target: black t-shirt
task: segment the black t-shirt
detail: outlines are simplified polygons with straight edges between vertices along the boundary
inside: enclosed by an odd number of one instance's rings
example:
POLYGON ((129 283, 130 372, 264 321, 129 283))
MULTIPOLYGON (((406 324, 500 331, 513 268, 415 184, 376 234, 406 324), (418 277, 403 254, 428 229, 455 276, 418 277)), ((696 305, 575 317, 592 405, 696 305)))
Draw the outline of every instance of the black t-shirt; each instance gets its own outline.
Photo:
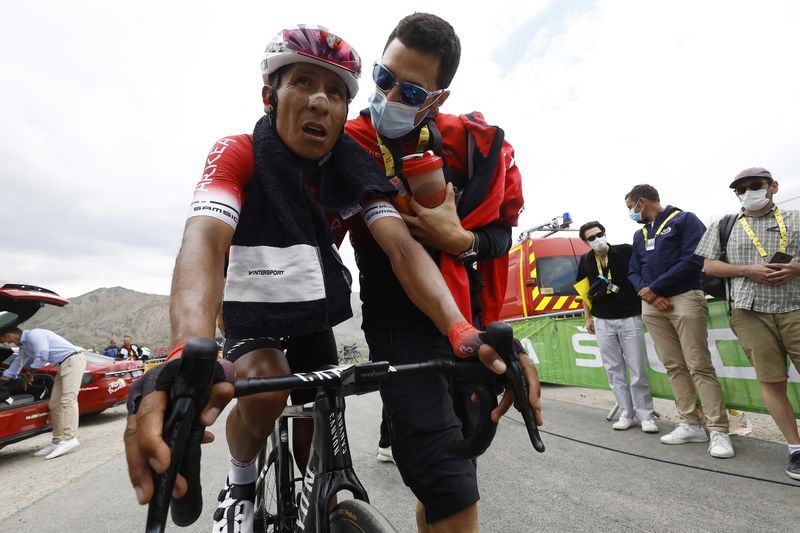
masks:
MULTIPOLYGON (((605 293, 599 298, 593 298, 591 313, 595 318, 614 319, 625 318, 641 314, 641 301, 628 278, 629 265, 633 250, 632 246, 627 244, 609 245, 608 256, 608 265, 611 275, 611 282, 620 287, 619 293, 605 293)), ((579 263, 576 282, 587 276, 591 285, 598 281, 598 270, 594 252, 590 251, 583 255, 579 263)), ((608 278, 608 269, 605 269, 604 275, 608 278)))

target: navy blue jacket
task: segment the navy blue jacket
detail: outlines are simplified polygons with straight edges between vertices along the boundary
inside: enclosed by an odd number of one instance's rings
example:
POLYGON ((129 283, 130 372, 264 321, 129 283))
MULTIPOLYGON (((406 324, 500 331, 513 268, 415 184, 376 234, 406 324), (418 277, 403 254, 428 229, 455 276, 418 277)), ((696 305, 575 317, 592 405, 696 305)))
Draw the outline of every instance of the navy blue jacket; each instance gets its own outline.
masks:
MULTIPOLYGON (((631 258, 628 277, 638 293, 642 288, 647 287, 658 295, 669 297, 702 287, 702 279, 703 258, 693 254, 706 228, 695 214, 688 212, 681 212, 669 221, 655 241, 655 249, 646 252, 642 230, 635 232, 633 242, 633 254, 631 258)), ((647 225, 648 237, 651 239, 661 224, 670 214, 679 209, 668 205, 663 212, 659 213, 653 223, 647 225)))

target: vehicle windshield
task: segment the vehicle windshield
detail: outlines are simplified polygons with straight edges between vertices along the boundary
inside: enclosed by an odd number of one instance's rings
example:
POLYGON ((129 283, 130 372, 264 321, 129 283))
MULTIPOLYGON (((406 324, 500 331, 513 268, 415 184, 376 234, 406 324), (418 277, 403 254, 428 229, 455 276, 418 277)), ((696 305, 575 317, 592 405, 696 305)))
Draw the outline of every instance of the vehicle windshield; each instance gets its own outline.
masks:
POLYGON ((573 286, 577 273, 577 258, 570 256, 553 256, 549 257, 539 257, 536 261, 536 267, 541 289, 552 289, 554 295, 578 295, 573 286))

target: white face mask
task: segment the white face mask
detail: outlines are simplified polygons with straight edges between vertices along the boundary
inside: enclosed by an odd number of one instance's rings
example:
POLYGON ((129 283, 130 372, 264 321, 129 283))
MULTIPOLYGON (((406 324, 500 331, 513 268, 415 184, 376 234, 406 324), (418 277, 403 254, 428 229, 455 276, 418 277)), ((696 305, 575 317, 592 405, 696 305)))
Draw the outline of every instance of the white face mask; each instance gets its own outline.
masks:
POLYGON ((607 245, 606 246, 607 240, 605 236, 601 237, 598 237, 588 243, 594 251, 598 252, 606 249, 607 245))
POLYGON ((748 189, 743 195, 739 196, 739 199, 742 206, 746 211, 759 211, 768 205, 771 200, 767 196, 768 189, 762 189, 753 191, 748 189))
POLYGON ((415 118, 421 108, 410 106, 397 102, 392 102, 388 101, 385 94, 377 88, 368 99, 371 119, 376 131, 382 136, 392 139, 400 138, 412 131, 416 127, 415 118))

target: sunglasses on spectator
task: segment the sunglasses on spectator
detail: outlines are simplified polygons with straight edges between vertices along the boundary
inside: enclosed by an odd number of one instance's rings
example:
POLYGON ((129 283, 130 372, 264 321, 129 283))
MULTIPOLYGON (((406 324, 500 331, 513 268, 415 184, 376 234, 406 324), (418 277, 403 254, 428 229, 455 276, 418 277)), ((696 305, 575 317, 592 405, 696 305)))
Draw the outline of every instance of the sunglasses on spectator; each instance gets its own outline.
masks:
POLYGON ((770 183, 765 181, 767 180, 762 180, 762 181, 750 183, 749 185, 743 185, 735 187, 734 189, 737 195, 744 195, 747 190, 755 191, 759 190, 763 187, 764 183, 770 183))
POLYGON ((431 95, 437 95, 443 92, 442 89, 432 92, 416 84, 407 81, 397 82, 395 75, 388 69, 379 63, 375 63, 373 70, 373 80, 378 88, 387 94, 396 84, 399 88, 401 101, 409 106, 420 107, 431 95))
POLYGON ((601 238, 605 236, 605 233, 601 231, 601 232, 591 236, 587 236, 586 239, 588 242, 592 242, 597 238, 601 238))

